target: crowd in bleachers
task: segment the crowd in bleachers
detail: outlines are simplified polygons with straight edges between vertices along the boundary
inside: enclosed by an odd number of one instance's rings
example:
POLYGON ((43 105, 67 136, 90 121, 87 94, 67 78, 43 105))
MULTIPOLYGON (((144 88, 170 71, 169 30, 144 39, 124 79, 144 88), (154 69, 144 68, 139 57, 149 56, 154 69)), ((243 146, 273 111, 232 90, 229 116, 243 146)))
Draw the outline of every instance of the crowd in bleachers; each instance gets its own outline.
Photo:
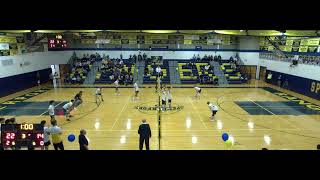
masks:
POLYGON ((82 58, 77 58, 72 62, 71 66, 71 72, 65 75, 65 83, 78 84, 82 84, 86 77, 88 73, 88 72, 92 70, 92 66, 95 61, 100 61, 102 60, 101 56, 97 53, 95 54, 88 55, 90 54, 84 54, 82 58))
POLYGON ((120 58, 109 58, 109 56, 106 56, 102 61, 102 66, 98 68, 98 72, 96 76, 96 83, 112 83, 116 80, 118 79, 120 84, 128 85, 133 83, 133 79, 134 65, 135 59, 133 58, 129 58, 128 60, 124 60, 120 54, 120 58))
POLYGON ((298 59, 295 59, 295 55, 289 54, 283 55, 279 55, 272 53, 261 53, 259 54, 260 58, 265 59, 272 60, 276 60, 288 62, 292 62, 292 60, 298 60, 298 63, 303 64, 316 65, 320 65, 320 56, 301 55, 299 55, 298 59))
POLYGON ((206 55, 206 54, 201 58, 199 54, 197 55, 194 54, 192 58, 191 59, 192 62, 196 62, 209 61, 217 61, 222 60, 222 58, 219 54, 218 57, 216 54, 215 56, 211 55, 206 55))

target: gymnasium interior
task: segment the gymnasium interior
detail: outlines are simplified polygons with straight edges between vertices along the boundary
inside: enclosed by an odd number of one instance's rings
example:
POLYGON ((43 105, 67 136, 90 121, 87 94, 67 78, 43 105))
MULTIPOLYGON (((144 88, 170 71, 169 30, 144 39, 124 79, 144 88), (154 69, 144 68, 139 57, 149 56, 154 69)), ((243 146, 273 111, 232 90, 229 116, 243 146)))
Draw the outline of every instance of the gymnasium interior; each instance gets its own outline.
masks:
MULTIPOLYGON (((50 117, 48 111, 49 101, 54 100, 55 118, 62 132, 61 137, 65 150, 79 150, 78 136, 81 129, 86 130, 89 150, 139 150, 139 137, 138 130, 144 118, 149 125, 152 133, 149 150, 315 150, 320 147, 320 32, 316 30, 0 30, 0 98, 1 144, 5 150, 21 149, 26 150, 31 148, 24 143, 31 143, 35 150, 43 150, 43 141, 37 142, 37 138, 42 136, 44 127, 31 131, 31 125, 35 127, 42 121, 46 121, 46 126, 50 127, 50 117), (81 90, 83 102, 71 112, 70 122, 64 116, 63 105, 69 102, 81 90), (161 108, 161 87, 170 88, 172 96, 172 108, 161 108), (41 133, 34 139, 22 140, 18 131, 13 132, 12 128, 16 125, 29 129, 31 133, 41 133), (211 114, 208 102, 219 107, 214 119, 210 120, 211 114), (96 102, 96 88, 100 88, 104 101, 96 102), (119 79, 119 94, 114 93, 116 88, 114 82, 119 79), (134 83, 139 86, 139 95, 135 97, 134 83), (201 88, 201 94, 197 97, 195 87, 201 88), (157 68, 161 68, 161 73, 157 74, 157 68), (23 141, 21 147, 15 147, 23 141), (9 133, 15 133, 13 138, 9 133)), ((52 144, 48 150, 54 150, 52 144)))

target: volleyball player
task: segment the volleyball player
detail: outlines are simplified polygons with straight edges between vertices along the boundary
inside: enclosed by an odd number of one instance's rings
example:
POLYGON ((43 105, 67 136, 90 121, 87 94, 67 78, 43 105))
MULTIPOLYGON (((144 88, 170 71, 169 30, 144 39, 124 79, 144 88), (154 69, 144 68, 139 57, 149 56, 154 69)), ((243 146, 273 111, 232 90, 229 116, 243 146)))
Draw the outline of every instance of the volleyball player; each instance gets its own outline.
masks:
POLYGON ((75 95, 74 102, 74 107, 76 107, 80 105, 80 103, 81 105, 83 101, 82 98, 82 91, 81 91, 75 95))
POLYGON ((102 98, 101 99, 102 103, 104 101, 103 98, 102 93, 102 89, 101 88, 97 88, 95 94, 97 106, 98 104, 98 99, 102 98))
POLYGON ((51 120, 55 118, 55 110, 54 101, 53 100, 49 101, 49 103, 48 112, 51 119, 51 120))
POLYGON ((167 94, 168 104, 170 111, 172 108, 171 104, 172 102, 172 97, 170 85, 167 89, 167 94))
POLYGON ((162 111, 165 111, 166 107, 166 92, 164 87, 162 90, 162 111))
POLYGON ((119 81, 117 78, 115 82, 114 81, 115 87, 115 91, 116 95, 120 95, 119 88, 119 81))
POLYGON ((201 90, 201 88, 196 86, 194 87, 196 91, 195 99, 196 98, 200 98, 201 90))
POLYGON ((137 98, 138 97, 139 89, 137 81, 134 83, 135 94, 135 98, 137 98))
POLYGON ((74 106, 73 107, 74 101, 75 100, 71 100, 71 101, 67 103, 63 106, 63 110, 67 121, 71 121, 70 120, 69 118, 72 116, 70 116, 70 112, 71 112, 74 106))
POLYGON ((49 137, 50 135, 49 128, 44 125, 46 125, 46 121, 44 120, 39 124, 43 125, 44 129, 44 147, 43 145, 42 150, 48 150, 50 145, 51 145, 50 139, 49 137))
POLYGON ((214 117, 218 110, 218 106, 215 105, 209 102, 207 102, 209 108, 212 112, 211 118, 210 116, 211 121, 214 121, 214 117))

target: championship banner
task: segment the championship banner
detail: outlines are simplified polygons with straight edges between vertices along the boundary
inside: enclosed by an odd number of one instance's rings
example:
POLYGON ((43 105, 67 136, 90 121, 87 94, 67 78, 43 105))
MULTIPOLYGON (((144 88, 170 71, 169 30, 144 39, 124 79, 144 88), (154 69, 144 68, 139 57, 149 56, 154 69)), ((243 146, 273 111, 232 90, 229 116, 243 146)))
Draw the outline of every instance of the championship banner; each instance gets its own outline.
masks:
POLYGON ((299 47, 292 47, 292 52, 298 52, 299 51, 299 47))
POLYGON ((316 39, 308 39, 308 42, 307 40, 308 44, 306 45, 311 46, 318 46, 319 45, 319 41, 320 39, 318 38, 314 38, 316 39))
POLYGON ((292 50, 292 46, 285 46, 285 47, 284 51, 287 52, 291 52, 292 50))
POLYGON ((111 42, 111 44, 121 44, 121 40, 119 39, 112 39, 111 42))
POLYGON ((299 52, 307 52, 308 50, 308 46, 300 46, 299 48, 299 52))
POLYGON ((207 45, 213 45, 214 43, 214 39, 207 39, 207 45))
POLYGON ((160 35, 151 35, 151 39, 155 40, 162 39, 160 40, 167 39, 168 39, 168 35, 162 34, 160 35))
POLYGON ((301 46, 307 46, 308 44, 308 39, 302 39, 300 43, 301 46))
POLYGON ((274 51, 274 46, 268 46, 268 51, 274 51))
POLYGON ((137 44, 137 39, 129 39, 129 44, 137 44))
POLYGON ((7 37, 3 36, 5 37, 0 37, 0 43, 17 43, 16 37, 7 37))
POLYGON ((294 40, 293 42, 293 46, 300 46, 300 40, 294 40))
POLYGON ((317 52, 317 48, 319 47, 316 46, 309 46, 308 48, 308 52, 317 52))
POLYGON ((222 37, 222 44, 226 45, 230 45, 230 36, 229 35, 225 35, 223 36, 222 37))
POLYGON ((191 45, 192 44, 192 40, 188 39, 184 39, 184 44, 187 45, 191 45))
POLYGON ((293 40, 287 39, 286 42, 286 46, 292 46, 293 44, 293 40))

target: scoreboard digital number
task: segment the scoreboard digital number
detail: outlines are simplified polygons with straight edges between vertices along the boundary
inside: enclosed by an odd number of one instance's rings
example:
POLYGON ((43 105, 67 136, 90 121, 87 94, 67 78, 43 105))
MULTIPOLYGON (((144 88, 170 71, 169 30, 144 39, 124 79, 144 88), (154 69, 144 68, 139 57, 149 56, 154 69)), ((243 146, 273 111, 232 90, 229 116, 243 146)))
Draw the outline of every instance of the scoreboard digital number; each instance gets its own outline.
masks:
POLYGON ((54 38, 50 39, 48 39, 48 47, 52 49, 57 48, 66 48, 67 46, 67 44, 66 39, 65 41, 62 37, 62 35, 58 35, 54 38))
POLYGON ((2 124, 1 127, 1 142, 4 148, 5 147, 42 147, 44 144, 44 129, 43 125, 39 124, 2 124))

